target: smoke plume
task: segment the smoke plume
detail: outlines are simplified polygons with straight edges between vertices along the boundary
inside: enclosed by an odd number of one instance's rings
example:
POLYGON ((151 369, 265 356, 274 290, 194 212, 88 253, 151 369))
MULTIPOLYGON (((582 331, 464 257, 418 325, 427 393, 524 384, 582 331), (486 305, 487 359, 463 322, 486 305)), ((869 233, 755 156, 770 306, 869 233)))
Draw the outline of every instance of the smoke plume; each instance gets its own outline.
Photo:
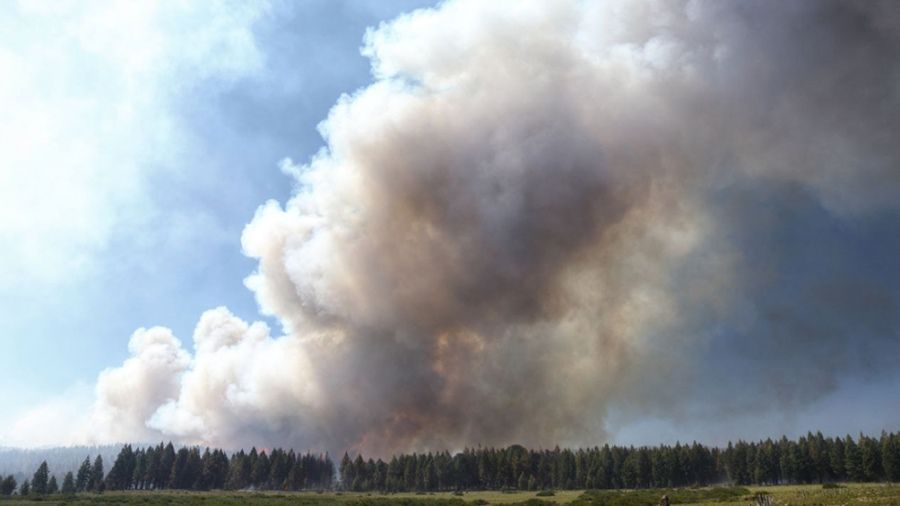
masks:
MULTIPOLYGON (((778 311, 735 319, 736 309, 767 295, 765 275, 794 264, 747 255, 754 240, 778 247, 777 223, 760 219, 758 195, 780 209, 802 204, 834 219, 859 220, 896 210, 900 199, 898 33, 900 10, 893 2, 518 2, 453 1, 411 13, 367 33, 363 52, 372 62, 374 83, 340 99, 320 128, 327 145, 305 165, 285 160, 281 168, 295 179, 296 191, 288 203, 266 202, 243 231, 243 249, 259 266, 246 281, 263 311, 284 326, 277 337, 262 323, 247 324, 222 307, 204 313, 194 333, 192 354, 165 329, 138 330, 130 342, 131 359, 99 376, 93 426, 98 434, 118 440, 157 436, 226 446, 287 444, 298 448, 355 449, 382 454, 403 450, 517 443, 535 446, 596 443, 604 438, 611 402, 652 412, 695 386, 707 366, 697 361, 721 340, 789 355, 792 339, 814 339, 791 327, 793 307, 845 307, 840 282, 806 302, 793 300, 778 311), (773 338, 767 323, 776 312, 783 324, 773 338), (737 329, 725 339, 709 330, 731 324, 737 329)), ((869 344, 896 343, 898 324, 891 290, 854 285, 848 293, 878 291, 882 326, 871 330, 869 344)), ((859 351, 861 360, 835 369, 837 375, 856 373, 878 352, 859 351)), ((811 399, 828 390, 826 386, 798 390, 811 399)), ((823 342, 853 344, 844 333, 823 342)), ((802 278, 821 281, 827 268, 802 278)))

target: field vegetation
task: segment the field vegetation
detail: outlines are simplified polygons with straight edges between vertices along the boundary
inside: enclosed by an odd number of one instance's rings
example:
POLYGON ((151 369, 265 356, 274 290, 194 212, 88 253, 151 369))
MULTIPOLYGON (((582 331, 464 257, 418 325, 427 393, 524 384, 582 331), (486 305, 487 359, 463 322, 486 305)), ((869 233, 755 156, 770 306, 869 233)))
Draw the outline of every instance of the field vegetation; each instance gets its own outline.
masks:
POLYGON ((494 491, 414 493, 304 492, 254 492, 220 491, 195 492, 179 491, 135 491, 98 493, 81 493, 64 496, 31 496, 23 498, 16 496, 0 498, 0 506, 35 506, 39 504, 70 505, 147 505, 200 506, 249 504, 263 506, 285 506, 289 505, 310 506, 481 506, 493 504, 508 505, 521 504, 531 506, 570 504, 577 506, 657 506, 663 495, 667 495, 671 504, 715 506, 720 505, 755 505, 759 496, 768 496, 772 505, 799 506, 858 504, 873 505, 900 505, 900 485, 888 484, 841 484, 828 486, 816 485, 789 485, 766 487, 718 487, 659 489, 564 491, 555 491, 552 495, 531 491, 494 491))

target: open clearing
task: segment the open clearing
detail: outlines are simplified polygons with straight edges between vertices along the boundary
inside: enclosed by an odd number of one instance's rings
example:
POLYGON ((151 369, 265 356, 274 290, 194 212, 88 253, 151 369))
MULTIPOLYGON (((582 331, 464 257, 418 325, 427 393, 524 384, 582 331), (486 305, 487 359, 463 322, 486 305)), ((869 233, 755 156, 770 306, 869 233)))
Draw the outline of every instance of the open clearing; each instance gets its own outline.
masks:
POLYGON ((874 484, 847 484, 837 488, 824 488, 820 485, 801 485, 762 487, 678 489, 667 490, 653 489, 632 491, 624 490, 594 491, 558 491, 553 496, 537 497, 535 492, 515 492, 483 491, 467 492, 461 496, 449 492, 424 494, 410 493, 385 494, 371 493, 304 492, 288 493, 264 492, 172 492, 116 492, 101 494, 81 494, 67 498, 61 496, 27 499, 12 497, 0 499, 2 506, 46 504, 75 505, 101 504, 108 505, 219 505, 257 504, 267 506, 296 505, 322 506, 339 505, 353 505, 357 506, 401 504, 411 506, 463 506, 473 504, 557 503, 561 504, 651 506, 656 505, 663 494, 668 494, 674 504, 702 504, 706 506, 722 505, 753 504, 755 494, 764 493, 771 496, 773 505, 841 505, 845 504, 900 505, 900 485, 874 484))

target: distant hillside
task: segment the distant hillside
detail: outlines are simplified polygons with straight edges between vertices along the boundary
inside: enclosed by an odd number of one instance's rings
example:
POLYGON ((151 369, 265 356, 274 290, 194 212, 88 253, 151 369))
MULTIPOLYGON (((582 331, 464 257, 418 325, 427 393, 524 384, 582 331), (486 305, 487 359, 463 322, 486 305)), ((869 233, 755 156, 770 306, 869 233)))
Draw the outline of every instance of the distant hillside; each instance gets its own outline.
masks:
POLYGON ((30 478, 42 461, 47 460, 51 475, 56 475, 60 480, 67 471, 76 472, 78 467, 85 458, 89 456, 93 460, 97 454, 101 455, 107 468, 111 466, 122 445, 118 445, 61 447, 33 449, 7 448, 0 447, 0 475, 16 475, 20 482, 25 477, 30 478))

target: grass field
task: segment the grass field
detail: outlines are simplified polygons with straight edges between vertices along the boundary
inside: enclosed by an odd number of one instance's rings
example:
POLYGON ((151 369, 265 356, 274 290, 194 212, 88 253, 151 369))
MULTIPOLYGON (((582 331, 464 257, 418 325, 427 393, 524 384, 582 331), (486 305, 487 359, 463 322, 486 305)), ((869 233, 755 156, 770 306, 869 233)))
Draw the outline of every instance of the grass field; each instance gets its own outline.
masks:
POLYGON ((900 485, 868 484, 851 484, 827 489, 819 485, 732 488, 712 488, 663 490, 559 491, 551 496, 537 497, 535 492, 506 492, 492 491, 468 492, 461 496, 450 493, 417 494, 407 493, 385 495, 376 493, 318 493, 306 492, 288 493, 266 492, 134 492, 96 494, 82 494, 67 498, 56 496, 30 499, 0 498, 0 506, 48 504, 73 505, 227 505, 254 504, 262 506, 300 505, 313 506, 382 506, 395 505, 418 506, 454 506, 527 503, 534 504, 572 504, 576 506, 603 506, 607 505, 644 506, 656 506, 663 494, 668 494, 672 504, 702 504, 706 506, 748 504, 753 504, 755 494, 763 493, 771 496, 773 505, 798 506, 855 504, 878 505, 900 505, 900 485))

